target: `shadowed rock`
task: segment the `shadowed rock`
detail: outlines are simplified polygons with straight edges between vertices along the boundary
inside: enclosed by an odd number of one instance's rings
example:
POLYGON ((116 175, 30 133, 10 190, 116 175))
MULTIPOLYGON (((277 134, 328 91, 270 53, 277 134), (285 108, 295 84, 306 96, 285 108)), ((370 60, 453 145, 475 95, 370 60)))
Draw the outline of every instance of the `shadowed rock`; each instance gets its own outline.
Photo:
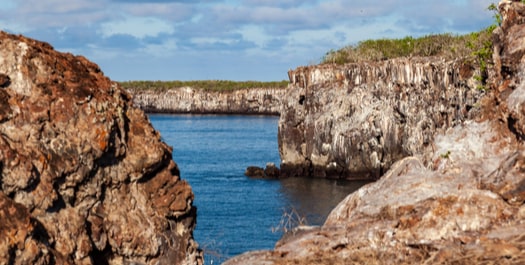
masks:
POLYGON ((249 177, 256 178, 279 178, 280 176, 280 172, 279 168, 276 167, 274 163, 267 163, 266 168, 262 168, 254 166, 248 166, 244 174, 249 177))
POLYGON ((10 78, 8 78, 10 77, 4 74, 0 74, 0 88, 5 88, 9 86, 11 82, 10 78))

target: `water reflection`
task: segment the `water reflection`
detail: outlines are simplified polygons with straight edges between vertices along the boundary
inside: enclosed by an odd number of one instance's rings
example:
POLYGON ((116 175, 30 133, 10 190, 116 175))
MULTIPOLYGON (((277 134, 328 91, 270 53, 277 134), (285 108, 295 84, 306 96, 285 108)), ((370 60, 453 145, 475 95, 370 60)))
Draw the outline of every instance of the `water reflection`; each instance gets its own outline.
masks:
POLYGON ((288 203, 288 208, 283 210, 289 212, 293 207, 301 217, 305 217, 309 225, 319 225, 323 224, 326 218, 333 208, 347 196, 361 187, 371 181, 358 181, 336 180, 313 178, 289 178, 281 180, 279 192, 288 203))

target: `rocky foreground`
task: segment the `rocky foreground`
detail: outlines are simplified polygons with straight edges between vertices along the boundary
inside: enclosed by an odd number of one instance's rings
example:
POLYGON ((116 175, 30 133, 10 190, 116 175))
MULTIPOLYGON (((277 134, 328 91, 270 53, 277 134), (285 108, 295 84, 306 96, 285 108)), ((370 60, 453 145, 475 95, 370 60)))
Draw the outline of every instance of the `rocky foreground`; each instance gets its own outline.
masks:
POLYGON ((193 238, 196 210, 192 205, 194 195, 189 185, 179 178, 179 171, 171 156, 171 149, 161 141, 159 133, 154 130, 143 111, 132 107, 130 95, 103 75, 99 67, 82 57, 56 52, 50 45, 20 36, 0 32, 0 264, 202 264, 202 256, 193 238))
MULTIPOLYGON (((504 22, 494 33, 494 74, 490 91, 479 100, 479 109, 475 114, 464 108, 472 103, 464 97, 452 97, 453 93, 471 94, 474 99, 476 92, 463 87, 425 87, 431 90, 437 89, 444 98, 440 104, 456 100, 456 113, 437 111, 436 115, 443 115, 439 124, 425 109, 410 113, 403 105, 383 119, 370 119, 367 124, 355 125, 363 128, 338 137, 349 140, 340 146, 354 148, 352 137, 373 133, 373 127, 393 129, 392 135, 379 135, 384 138, 405 134, 406 144, 411 143, 424 154, 404 158, 392 164, 389 169, 377 182, 367 185, 349 196, 335 208, 321 227, 300 227, 287 235, 277 243, 274 250, 250 252, 231 259, 224 264, 485 264, 525 264, 525 148, 523 144, 525 135, 525 21, 525 5, 519 1, 505 0, 498 5, 504 22), (415 124, 421 128, 449 124, 449 128, 429 138, 423 133, 413 135, 389 123, 389 119, 403 119, 410 124, 410 119, 421 118, 426 124, 415 124)), ((355 93, 362 93, 363 104, 377 104, 366 91, 349 83, 343 85, 355 93)), ((412 91, 408 94, 401 89, 396 95, 421 100, 438 99, 422 97, 433 93, 412 91)), ((323 103, 307 103, 316 91, 307 91, 296 98, 298 102, 304 95, 304 102, 320 109, 323 103)), ((383 159, 376 163, 366 163, 370 158, 357 158, 357 166, 380 166, 383 159)), ((387 142, 378 138, 376 144, 364 140, 363 149, 387 142)), ((359 113, 361 108, 345 110, 354 113, 359 113)), ((333 83, 338 81, 338 75, 333 75, 333 83)), ((315 82, 304 77, 301 82, 315 82)), ((422 67, 422 77, 428 72, 422 67)), ((337 128, 338 123, 334 121, 333 128, 337 128)), ((305 84, 305 88, 315 88, 305 84)), ((360 117, 370 113, 361 113, 360 117)))

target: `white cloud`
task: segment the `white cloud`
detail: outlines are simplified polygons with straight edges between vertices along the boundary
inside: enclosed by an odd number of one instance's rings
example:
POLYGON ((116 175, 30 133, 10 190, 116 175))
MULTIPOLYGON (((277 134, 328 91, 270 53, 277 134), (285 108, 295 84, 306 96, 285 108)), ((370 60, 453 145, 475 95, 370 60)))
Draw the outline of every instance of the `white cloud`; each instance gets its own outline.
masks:
POLYGON ((194 14, 195 10, 192 5, 177 3, 144 3, 140 4, 132 4, 124 5, 120 6, 120 9, 131 16, 137 16, 146 17, 157 16, 167 20, 174 21, 181 21, 186 19, 190 19, 194 14))
POLYGON ((117 34, 125 34, 133 36, 139 38, 143 38, 149 36, 153 37, 157 36, 162 33, 171 34, 174 32, 174 28, 167 22, 157 18, 151 17, 127 17, 122 20, 103 23, 101 26, 101 32, 103 37, 108 37, 117 34))
POLYGON ((48 14, 56 14, 56 15, 72 13, 87 13, 96 10, 104 9, 107 5, 104 0, 70 0, 66 1, 60 0, 25 0, 23 1, 17 1, 17 7, 18 13, 23 14, 31 14, 35 15, 48 14))
MULTIPOLYGON (((133 63, 119 64, 110 58, 125 58, 130 62, 141 62, 146 58, 156 78, 165 71, 155 71, 155 67, 161 68, 168 64, 174 68, 204 60, 207 64, 201 64, 179 71, 186 72, 198 68, 210 78, 225 79, 219 75, 256 67, 250 72, 259 72, 262 79, 272 79, 267 75, 274 74, 284 68, 291 68, 319 60, 327 51, 372 38, 400 38, 408 35, 417 36, 440 32, 463 33, 479 30, 492 23, 492 13, 485 8, 495 0, 330 0, 323 1, 315 0, 151 0, 0 0, 0 25, 11 32, 26 34, 50 43, 57 48, 92 57, 96 61, 100 61, 111 71, 118 71, 119 75, 134 72, 131 68, 145 66, 133 63), (232 64, 228 62, 228 58, 235 58, 237 69, 227 70, 232 64), (120 66, 130 67, 130 71, 121 70, 120 66)), ((175 78, 167 75, 165 79, 175 78)))

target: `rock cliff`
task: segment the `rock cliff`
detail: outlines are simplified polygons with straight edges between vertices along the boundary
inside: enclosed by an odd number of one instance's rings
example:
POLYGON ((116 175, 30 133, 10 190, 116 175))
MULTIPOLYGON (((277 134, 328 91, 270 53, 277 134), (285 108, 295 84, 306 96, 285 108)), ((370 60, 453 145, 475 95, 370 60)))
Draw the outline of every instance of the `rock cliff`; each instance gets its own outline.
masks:
POLYGON ((175 88, 160 92, 151 90, 129 90, 133 95, 133 100, 135 105, 148 112, 203 114, 250 114, 273 115, 279 115, 281 100, 286 90, 277 88, 258 88, 219 92, 215 91, 210 91, 188 87, 182 87, 180 88, 175 88))
POLYGON ((388 172, 376 182, 367 185, 350 195, 335 208, 321 227, 300 227, 279 241, 273 251, 260 251, 243 254, 228 261, 224 265, 243 264, 454 264, 525 264, 525 238, 522 233, 525 228, 525 149, 523 144, 525 132, 525 49, 525 5, 519 1, 500 1, 499 8, 504 22, 494 33, 495 44, 494 55, 495 68, 490 91, 480 100, 480 109, 473 119, 460 123, 433 137, 432 145, 434 149, 429 156, 429 165, 425 166, 422 159, 417 157, 407 157, 393 164, 388 172))
POLYGON ((306 176, 357 179, 377 179, 396 161, 406 156, 422 154, 432 151, 432 144, 434 135, 458 124, 471 117, 478 108, 478 100, 485 93, 477 88, 475 77, 480 72, 469 63, 461 60, 453 61, 444 61, 437 58, 404 58, 385 61, 342 65, 329 65, 302 67, 288 73, 291 83, 283 100, 278 134, 282 176, 306 176))
POLYGON ((57 52, 48 44, 23 37, 0 32, 0 239, 0 264, 202 264, 202 256, 193 238, 196 210, 192 205, 193 194, 189 185, 180 179, 177 166, 172 160, 170 147, 161 141, 159 133, 155 131, 142 111, 131 106, 130 95, 103 75, 99 67, 83 57, 57 52))

